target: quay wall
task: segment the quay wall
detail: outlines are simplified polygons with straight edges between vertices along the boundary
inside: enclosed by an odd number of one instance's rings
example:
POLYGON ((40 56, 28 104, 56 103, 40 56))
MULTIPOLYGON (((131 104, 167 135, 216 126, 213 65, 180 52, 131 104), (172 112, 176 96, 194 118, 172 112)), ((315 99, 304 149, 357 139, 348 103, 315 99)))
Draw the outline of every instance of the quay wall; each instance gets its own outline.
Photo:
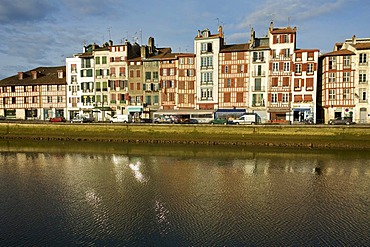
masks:
POLYGON ((218 126, 204 125, 185 125, 123 124, 92 124, 42 123, 38 124, 30 123, 0 123, 0 139, 16 139, 39 140, 93 142, 114 142, 137 143, 168 144, 185 144, 218 145, 257 146, 280 147, 291 147, 316 149, 370 149, 370 126, 345 126, 307 125, 303 126, 285 125, 227 126, 222 125, 218 126))

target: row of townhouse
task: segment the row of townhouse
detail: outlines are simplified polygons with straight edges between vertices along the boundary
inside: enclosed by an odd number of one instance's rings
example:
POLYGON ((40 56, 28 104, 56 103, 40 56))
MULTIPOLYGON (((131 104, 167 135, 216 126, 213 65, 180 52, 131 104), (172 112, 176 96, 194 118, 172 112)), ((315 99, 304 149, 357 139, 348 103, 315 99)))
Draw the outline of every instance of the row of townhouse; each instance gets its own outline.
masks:
POLYGON ((113 114, 129 114, 136 118, 146 119, 153 118, 154 113, 201 112, 221 110, 243 110, 256 113, 261 117, 262 122, 285 122, 302 123, 308 121, 323 122, 335 117, 351 117, 357 122, 368 123, 368 82, 369 66, 367 60, 370 54, 370 39, 351 39, 335 45, 334 51, 320 56, 318 49, 296 49, 296 28, 287 27, 277 28, 271 23, 266 37, 256 37, 252 28, 249 43, 225 45, 223 30, 219 27, 218 32, 213 34, 207 29, 198 32, 194 40, 194 53, 173 53, 170 48, 156 48, 154 38, 149 38, 147 45, 132 44, 127 41, 122 44, 115 45, 110 41, 100 46, 93 44, 83 47, 83 52, 66 59, 66 67, 38 68, 0 81, 0 114, 9 117, 47 119, 61 114, 69 120, 78 114, 89 114, 100 120, 106 120, 113 114))

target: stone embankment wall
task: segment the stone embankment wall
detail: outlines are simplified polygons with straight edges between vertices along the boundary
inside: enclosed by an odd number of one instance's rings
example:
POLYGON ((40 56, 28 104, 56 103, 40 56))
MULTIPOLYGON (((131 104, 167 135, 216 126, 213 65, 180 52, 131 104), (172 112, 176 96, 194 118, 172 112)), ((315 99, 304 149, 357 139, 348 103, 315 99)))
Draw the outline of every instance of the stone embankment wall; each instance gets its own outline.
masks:
POLYGON ((52 140, 53 141, 81 141, 138 143, 169 144, 186 144, 219 145, 259 146, 278 147, 287 147, 327 149, 370 149, 370 126, 296 126, 292 125, 286 126, 263 125, 259 126, 224 126, 196 125, 151 125, 145 124, 141 125, 135 124, 120 125, 110 124, 64 124, 48 123, 40 124, 18 123, 0 123, 0 138, 5 139, 52 140))

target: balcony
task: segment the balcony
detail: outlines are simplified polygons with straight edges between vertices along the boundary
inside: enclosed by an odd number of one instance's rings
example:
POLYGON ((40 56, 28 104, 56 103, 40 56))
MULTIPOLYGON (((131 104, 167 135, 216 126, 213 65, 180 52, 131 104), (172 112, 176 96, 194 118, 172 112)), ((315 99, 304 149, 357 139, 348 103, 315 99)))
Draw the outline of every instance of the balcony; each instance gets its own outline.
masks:
POLYGON ((251 89, 252 92, 265 92, 265 86, 256 86, 258 87, 252 86, 251 89))
POLYGON ((265 62, 265 58, 263 57, 261 58, 253 58, 253 63, 264 63, 265 62))
POLYGON ((264 107, 265 105, 264 101, 253 101, 252 103, 252 107, 264 107))
POLYGON ((252 76, 255 77, 265 77, 266 76, 266 72, 264 71, 252 71, 252 76))
POLYGON ((201 81, 201 86, 212 85, 213 85, 213 81, 206 81, 208 82, 203 81, 202 83, 201 81))

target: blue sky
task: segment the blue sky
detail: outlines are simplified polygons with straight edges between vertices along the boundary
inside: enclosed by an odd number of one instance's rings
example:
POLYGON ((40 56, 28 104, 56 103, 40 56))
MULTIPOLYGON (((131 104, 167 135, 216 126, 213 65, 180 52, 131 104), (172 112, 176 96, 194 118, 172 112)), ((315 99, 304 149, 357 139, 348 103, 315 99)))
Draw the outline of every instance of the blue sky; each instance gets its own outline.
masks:
POLYGON ((143 0, 130 1, 120 0, 0 0, 0 79, 41 66, 56 66, 65 64, 65 58, 82 51, 83 44, 95 42, 99 45, 111 39, 117 44, 126 38, 132 42, 136 36, 139 44, 146 44, 149 36, 155 37, 155 42, 158 47, 171 47, 174 52, 193 52, 193 41, 198 31, 208 27, 213 33, 217 31, 218 23, 223 25, 227 44, 248 42, 250 29, 253 26, 257 36, 265 36, 271 19, 276 27, 291 26, 297 26, 297 48, 319 48, 323 53, 331 51, 335 42, 340 42, 355 35, 359 37, 370 37, 370 1, 364 0, 261 0, 257 1, 237 0, 224 1, 218 0, 184 0, 180 1, 168 0, 155 1, 143 0))

